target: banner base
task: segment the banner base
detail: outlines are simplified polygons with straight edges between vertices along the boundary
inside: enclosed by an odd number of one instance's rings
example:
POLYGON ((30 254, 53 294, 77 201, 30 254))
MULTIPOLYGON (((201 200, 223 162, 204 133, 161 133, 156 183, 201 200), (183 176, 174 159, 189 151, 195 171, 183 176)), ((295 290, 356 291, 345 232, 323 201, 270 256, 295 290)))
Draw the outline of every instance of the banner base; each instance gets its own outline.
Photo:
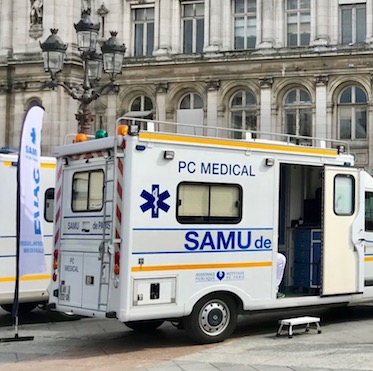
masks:
POLYGON ((0 338, 0 343, 9 342, 25 341, 29 341, 34 340, 34 336, 18 336, 16 333, 15 336, 12 338, 0 338))

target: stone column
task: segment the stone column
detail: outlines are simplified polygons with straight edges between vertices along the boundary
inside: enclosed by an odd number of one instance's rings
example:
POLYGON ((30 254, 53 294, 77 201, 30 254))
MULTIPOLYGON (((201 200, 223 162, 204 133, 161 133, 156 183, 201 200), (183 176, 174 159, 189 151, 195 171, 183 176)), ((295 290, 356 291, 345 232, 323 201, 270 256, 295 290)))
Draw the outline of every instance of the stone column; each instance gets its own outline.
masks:
POLYGON ((107 131, 112 135, 116 135, 117 130, 116 125, 118 105, 118 94, 114 92, 113 93, 109 93, 106 100, 107 107, 106 111, 107 127, 107 131))
POLYGON ((164 83, 160 83, 156 84, 156 115, 155 119, 159 120, 160 121, 167 121, 166 116, 166 99, 168 87, 168 83, 164 83))
POLYGON ((339 21, 340 19, 339 6, 333 2, 330 2, 330 3, 327 9, 328 9, 328 13, 329 35, 329 41, 330 45, 339 44, 340 40, 339 39, 339 21))
POLYGON ((367 1, 366 6, 366 42, 371 44, 372 46, 373 42, 373 5, 372 1, 367 1))
POLYGON ((9 142, 8 135, 9 127, 10 126, 5 123, 9 122, 7 115, 9 111, 8 98, 9 98, 7 93, 9 89, 7 84, 1 84, 0 87, 0 119, 2 123, 4 123, 5 124, 0 126, 0 147, 8 146, 9 142))
MULTIPOLYGON (((212 80, 207 82, 207 127, 217 127, 218 117, 217 113, 218 113, 217 109, 218 105, 218 91, 220 87, 220 80, 212 80)), ((207 135, 216 137, 216 130, 207 130, 207 135)))
POLYGON ((327 46, 329 42, 329 36, 328 27, 330 23, 329 14, 329 2, 324 0, 312 0, 311 3, 311 45, 318 46, 327 46))
MULTIPOLYGON (((372 136, 373 130, 373 110, 372 95, 368 93, 368 99, 370 103, 368 103, 367 122, 368 144, 367 152, 368 160, 368 167, 366 170, 371 174, 373 174, 373 159, 371 155, 373 151, 373 134, 372 136)), ((371 80, 371 88, 373 84, 373 75, 370 76, 371 80)))
POLYGON ((232 50, 234 37, 233 32, 232 17, 225 16, 226 14, 230 14, 232 7, 230 0, 222 0, 220 13, 221 17, 219 21, 220 22, 219 26, 221 30, 220 39, 221 45, 220 50, 232 50))
MULTIPOLYGON (((261 86, 260 97, 260 122, 257 128, 258 131, 266 132, 270 132, 275 131, 275 128, 272 128, 271 105, 272 107, 271 100, 273 77, 267 77, 259 80, 260 88, 261 86)), ((267 137, 263 139, 268 139, 267 137)))
POLYGON ((7 57, 9 53, 10 53, 12 49, 13 31, 12 27, 13 25, 12 18, 14 10, 13 8, 14 4, 14 1, 10 1, 5 3, 3 1, 2 14, 2 21, 0 25, 0 39, 1 43, 0 54, 1 57, 7 57))
POLYGON ((171 16, 169 22, 169 31, 171 35, 171 50, 170 52, 174 54, 177 53, 182 53, 183 49, 182 42, 181 43, 182 38, 181 29, 181 22, 180 17, 182 9, 181 10, 181 5, 180 1, 174 1, 171 6, 170 9, 171 16))
POLYGON ((172 16, 172 2, 169 0, 159 0, 159 7, 155 7, 155 49, 153 54, 156 56, 166 56, 171 48, 171 36, 172 22, 171 24, 172 16))
POLYGON ((331 131, 327 122, 327 90, 328 76, 322 75, 316 77, 316 102, 315 119, 314 136, 320 138, 331 138, 331 131))
POLYGON ((373 172, 373 163, 372 159, 370 155, 372 153, 373 143, 373 135, 370 135, 372 127, 371 127, 370 123, 372 123, 373 117, 373 104, 368 102, 367 109, 367 145, 362 145, 360 149, 352 151, 356 156, 355 161, 355 165, 363 166, 372 176, 373 172))
POLYGON ((257 29, 261 31, 257 40, 257 49, 268 49, 273 48, 274 32, 273 26, 275 22, 274 13, 275 15, 273 0, 262 0, 257 3, 257 29))
POLYGON ((211 0, 207 2, 205 13, 205 19, 208 21, 205 23, 207 26, 207 33, 204 34, 208 37, 205 41, 205 52, 216 52, 220 50, 221 44, 221 16, 222 4, 221 0, 211 0))

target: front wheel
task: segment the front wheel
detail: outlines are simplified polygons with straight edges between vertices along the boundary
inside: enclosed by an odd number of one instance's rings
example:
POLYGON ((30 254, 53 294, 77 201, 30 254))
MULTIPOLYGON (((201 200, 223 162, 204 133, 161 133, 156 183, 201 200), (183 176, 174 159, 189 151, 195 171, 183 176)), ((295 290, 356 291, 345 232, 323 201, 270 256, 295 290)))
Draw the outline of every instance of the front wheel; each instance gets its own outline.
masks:
POLYGON ((221 294, 223 295, 210 295, 200 300, 195 306, 191 314, 184 319, 184 326, 187 333, 193 340, 200 344, 221 342, 231 335, 235 328, 237 323, 237 305, 231 296, 221 294))
POLYGON ((162 320, 145 320, 143 321, 139 321, 125 322, 125 325, 131 329, 140 332, 153 331, 155 330, 162 325, 164 321, 162 320))

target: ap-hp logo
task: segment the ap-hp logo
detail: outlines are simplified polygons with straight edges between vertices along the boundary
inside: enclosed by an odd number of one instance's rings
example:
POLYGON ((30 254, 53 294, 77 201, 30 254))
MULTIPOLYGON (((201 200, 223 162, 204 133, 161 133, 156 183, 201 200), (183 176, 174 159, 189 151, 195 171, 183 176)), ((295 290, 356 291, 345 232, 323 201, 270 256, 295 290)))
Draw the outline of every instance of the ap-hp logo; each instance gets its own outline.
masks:
POLYGON ((163 201, 170 197, 169 191, 165 191, 160 193, 158 184, 152 184, 152 192, 150 193, 145 190, 142 190, 141 197, 148 201, 140 206, 142 211, 145 212, 151 209, 152 211, 152 218, 159 218, 159 209, 163 210, 164 212, 168 212, 170 206, 163 201))

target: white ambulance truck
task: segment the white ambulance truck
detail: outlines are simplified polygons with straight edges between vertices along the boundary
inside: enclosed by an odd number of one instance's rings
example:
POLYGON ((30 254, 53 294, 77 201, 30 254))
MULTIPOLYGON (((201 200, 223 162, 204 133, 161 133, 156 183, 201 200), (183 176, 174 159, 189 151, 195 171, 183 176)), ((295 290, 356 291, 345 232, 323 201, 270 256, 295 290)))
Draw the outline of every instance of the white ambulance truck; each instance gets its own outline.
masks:
MULTIPOLYGON (((127 118, 128 134, 63 145, 54 149, 57 160, 53 276, 49 290, 50 308, 86 316, 116 318, 135 330, 155 329, 167 320, 180 325, 197 343, 221 342, 234 331, 238 314, 258 310, 355 303, 373 299, 373 178, 363 170, 356 168, 347 144, 313 138, 279 137, 257 133, 251 135, 235 130, 206 128, 205 136, 193 135, 193 126, 180 130, 181 125, 127 118), (287 257, 286 271, 280 290, 287 296, 277 299, 276 264, 278 251, 287 257)), ((126 134, 126 126, 121 124, 117 133, 126 134)))
MULTIPOLYGON (((16 221, 17 199, 17 167, 18 155, 13 151, 8 149, 0 148, 0 203, 1 207, 0 216, 0 306, 7 311, 11 313, 14 297, 16 274, 16 235, 17 225, 16 221)), ((55 175, 56 159, 51 157, 41 157, 41 192, 40 192, 43 214, 43 229, 46 261, 51 267, 51 259, 53 231, 53 218, 54 214, 53 210, 55 175)), ((45 304, 48 300, 48 288, 50 277, 50 271, 44 274, 37 274, 21 276, 19 286, 19 312, 22 313, 32 310, 39 304, 45 304)))

